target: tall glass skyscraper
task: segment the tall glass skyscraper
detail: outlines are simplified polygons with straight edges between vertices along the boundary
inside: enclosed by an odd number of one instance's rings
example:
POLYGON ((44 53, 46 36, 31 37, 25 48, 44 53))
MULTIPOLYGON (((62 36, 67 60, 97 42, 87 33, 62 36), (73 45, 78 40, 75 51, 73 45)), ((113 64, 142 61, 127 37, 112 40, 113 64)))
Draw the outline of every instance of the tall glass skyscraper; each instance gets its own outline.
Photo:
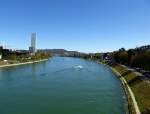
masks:
POLYGON ((0 59, 2 59, 2 54, 3 48, 4 47, 0 46, 0 59))
POLYGON ((31 53, 35 53, 36 51, 36 33, 32 33, 31 36, 31 48, 30 46, 29 50, 31 53))

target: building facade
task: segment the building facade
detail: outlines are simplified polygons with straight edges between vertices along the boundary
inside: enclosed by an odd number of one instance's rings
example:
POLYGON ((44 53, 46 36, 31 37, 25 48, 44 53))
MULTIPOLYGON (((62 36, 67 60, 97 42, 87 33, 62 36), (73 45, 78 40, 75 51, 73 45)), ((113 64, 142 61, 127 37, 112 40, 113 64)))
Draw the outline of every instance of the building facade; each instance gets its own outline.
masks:
POLYGON ((31 36, 31 46, 29 48, 30 53, 36 53, 36 33, 32 33, 31 36))
POLYGON ((0 59, 2 59, 2 54, 3 48, 4 47, 0 46, 0 59))

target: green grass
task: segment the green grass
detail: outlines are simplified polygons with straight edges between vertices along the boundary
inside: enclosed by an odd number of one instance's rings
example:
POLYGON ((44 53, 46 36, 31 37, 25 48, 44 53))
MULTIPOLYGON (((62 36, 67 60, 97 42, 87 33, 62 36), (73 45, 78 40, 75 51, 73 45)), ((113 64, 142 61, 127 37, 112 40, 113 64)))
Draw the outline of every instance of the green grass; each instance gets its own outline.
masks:
POLYGON ((127 68, 124 67, 119 65, 116 65, 112 67, 115 68, 119 73, 124 74, 123 76, 131 88, 134 94, 139 107, 142 114, 150 114, 150 83, 149 83, 146 81, 141 79, 139 75, 138 77, 138 74, 132 71, 133 72, 128 72, 127 68), (126 73, 127 72, 129 73, 126 73))
POLYGON ((124 76, 124 77, 128 83, 129 83, 138 78, 138 75, 134 72, 132 72, 128 74, 124 76))
POLYGON ((149 84, 145 81, 143 80, 138 81, 137 83, 133 84, 131 84, 131 88, 134 94, 140 109, 142 113, 143 114, 150 114, 150 84, 149 84))
POLYGON ((120 73, 125 70, 127 70, 125 68, 119 65, 115 65, 114 68, 120 73))

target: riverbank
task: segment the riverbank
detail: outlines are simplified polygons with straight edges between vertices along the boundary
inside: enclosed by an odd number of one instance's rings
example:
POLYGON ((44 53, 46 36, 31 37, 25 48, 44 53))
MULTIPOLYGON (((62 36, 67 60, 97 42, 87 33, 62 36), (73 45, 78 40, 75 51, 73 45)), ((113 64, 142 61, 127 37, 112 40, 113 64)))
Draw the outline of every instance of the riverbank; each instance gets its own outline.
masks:
POLYGON ((92 60, 100 64, 103 64, 109 66, 107 67, 111 67, 112 71, 116 74, 121 81, 122 83, 127 96, 128 104, 129 113, 132 114, 150 114, 150 80, 149 80, 144 76, 141 73, 137 72, 133 69, 127 67, 123 65, 118 65, 120 64, 112 65, 114 64, 109 65, 109 63, 101 62, 97 60, 91 59, 88 60, 92 60))
POLYGON ((116 74, 121 81, 124 89, 127 97, 128 105, 129 113, 132 114, 141 114, 139 108, 135 99, 135 98, 134 94, 126 81, 121 75, 115 68, 111 67, 112 71, 116 74))
POLYGON ((145 114, 150 114, 150 81, 146 80, 143 75, 131 69, 128 69, 127 67, 120 65, 114 65, 112 66, 111 66, 113 70, 118 76, 119 74, 120 81, 121 79, 124 84, 125 82, 125 88, 129 89, 128 90, 129 96, 128 95, 129 99, 129 109, 131 113, 132 114, 140 114, 138 113, 145 114))
POLYGON ((9 67, 17 66, 22 65, 31 64, 41 62, 49 60, 47 59, 41 59, 43 60, 39 60, 27 62, 20 63, 12 64, 0 65, 0 68, 9 67))
POLYGON ((135 97, 131 89, 128 85, 126 81, 122 76, 119 71, 118 73, 118 71, 119 70, 114 67, 109 65, 104 62, 99 61, 97 60, 89 59, 87 60, 92 60, 99 64, 102 64, 107 66, 111 68, 111 69, 116 75, 118 79, 120 79, 121 82, 126 95, 128 104, 128 108, 129 114, 141 114, 139 108, 135 99, 135 97))

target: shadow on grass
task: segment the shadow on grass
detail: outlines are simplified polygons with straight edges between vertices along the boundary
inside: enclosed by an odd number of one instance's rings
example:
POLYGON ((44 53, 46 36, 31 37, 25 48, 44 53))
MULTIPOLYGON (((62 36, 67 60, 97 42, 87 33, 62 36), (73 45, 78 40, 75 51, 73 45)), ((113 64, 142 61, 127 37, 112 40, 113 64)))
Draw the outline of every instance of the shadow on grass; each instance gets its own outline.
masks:
POLYGON ((145 110, 147 111, 142 112, 142 114, 150 114, 150 109, 145 110))
POLYGON ((135 85, 141 82, 141 78, 142 77, 138 76, 132 79, 133 80, 128 81, 128 84, 131 86, 135 85))
POLYGON ((121 74, 123 77, 131 73, 133 71, 128 70, 126 71, 121 74))

